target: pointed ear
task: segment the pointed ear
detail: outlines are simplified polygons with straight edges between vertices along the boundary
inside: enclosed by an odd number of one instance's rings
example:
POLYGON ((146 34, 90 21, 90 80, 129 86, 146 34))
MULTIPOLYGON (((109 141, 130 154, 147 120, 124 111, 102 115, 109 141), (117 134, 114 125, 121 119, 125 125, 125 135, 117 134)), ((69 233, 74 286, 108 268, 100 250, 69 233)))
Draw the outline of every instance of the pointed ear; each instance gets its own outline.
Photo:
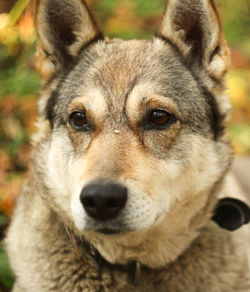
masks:
POLYGON ((84 0, 38 0, 37 9, 37 21, 38 43, 38 52, 39 60, 38 68, 43 78, 47 79, 57 71, 77 56, 83 47, 97 39, 102 37, 102 35, 99 31, 93 18, 84 0))
POLYGON ((167 3, 158 34, 161 37, 166 39, 175 45, 181 53, 188 64, 197 68, 205 68, 209 74, 217 79, 222 78, 226 72, 229 62, 229 52, 221 31, 221 25, 214 4, 212 0, 169 0, 167 3))

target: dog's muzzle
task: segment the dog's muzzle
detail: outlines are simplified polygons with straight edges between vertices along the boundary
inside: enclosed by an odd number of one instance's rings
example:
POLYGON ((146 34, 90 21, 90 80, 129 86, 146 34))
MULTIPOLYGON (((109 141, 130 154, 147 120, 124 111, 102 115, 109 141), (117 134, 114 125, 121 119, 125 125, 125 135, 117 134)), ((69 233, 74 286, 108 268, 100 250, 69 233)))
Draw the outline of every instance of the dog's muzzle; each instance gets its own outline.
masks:
POLYGON ((101 221, 106 221, 114 218, 118 216, 122 209, 125 207, 127 199, 127 192, 128 194, 127 188, 119 184, 111 182, 103 181, 96 181, 91 183, 90 183, 83 188, 80 195, 80 200, 84 208, 88 215, 94 219, 101 221))

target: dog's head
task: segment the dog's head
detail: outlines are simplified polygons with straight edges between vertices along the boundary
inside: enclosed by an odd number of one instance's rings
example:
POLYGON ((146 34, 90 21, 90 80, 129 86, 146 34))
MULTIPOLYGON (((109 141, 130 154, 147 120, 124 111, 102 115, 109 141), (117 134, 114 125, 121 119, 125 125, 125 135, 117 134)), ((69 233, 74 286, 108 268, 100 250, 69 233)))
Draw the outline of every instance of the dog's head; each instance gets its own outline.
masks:
POLYGON ((190 243, 211 216, 216 194, 230 163, 231 151, 224 134, 224 124, 230 107, 224 93, 224 77, 228 63, 228 50, 222 35, 217 13, 211 0, 169 0, 164 13, 159 30, 153 40, 143 41, 108 40, 101 34, 84 1, 78 0, 42 0, 38 7, 38 40, 39 67, 44 80, 42 97, 40 103, 40 132, 36 139, 36 164, 46 190, 42 195, 68 226, 73 227, 78 236, 84 235, 109 261, 123 263, 130 260, 138 260, 149 266, 159 266, 176 258, 190 243))

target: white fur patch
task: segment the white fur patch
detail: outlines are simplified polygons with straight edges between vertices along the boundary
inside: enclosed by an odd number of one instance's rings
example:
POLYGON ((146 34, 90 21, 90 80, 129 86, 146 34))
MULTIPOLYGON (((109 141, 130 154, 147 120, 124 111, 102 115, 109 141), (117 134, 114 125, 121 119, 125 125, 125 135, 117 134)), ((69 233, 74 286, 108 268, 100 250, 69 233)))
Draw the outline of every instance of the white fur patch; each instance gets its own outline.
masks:
POLYGON ((82 231, 85 229, 86 219, 87 214, 86 213, 84 210, 83 206, 80 201, 80 195, 82 188, 82 186, 79 186, 74 193, 71 200, 71 214, 73 218, 75 225, 76 226, 78 230, 82 231))

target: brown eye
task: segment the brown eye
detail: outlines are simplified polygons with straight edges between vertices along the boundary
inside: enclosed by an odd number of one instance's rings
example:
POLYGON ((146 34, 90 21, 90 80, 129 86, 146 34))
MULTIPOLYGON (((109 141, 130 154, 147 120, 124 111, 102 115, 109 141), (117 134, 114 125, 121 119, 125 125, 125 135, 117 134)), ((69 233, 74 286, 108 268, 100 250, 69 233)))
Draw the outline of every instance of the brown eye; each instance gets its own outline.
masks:
POLYGON ((88 125, 85 113, 83 112, 79 112, 75 111, 77 112, 72 112, 69 117, 69 122, 72 127, 78 130, 85 130, 88 125))
POLYGON ((162 126, 166 124, 170 121, 172 115, 165 111, 161 110, 156 110, 152 112, 150 118, 150 122, 158 126, 162 126))
POLYGON ((176 117, 172 114, 164 110, 157 109, 152 111, 149 116, 146 124, 146 128, 151 129, 161 129, 175 122, 176 122, 176 117))

